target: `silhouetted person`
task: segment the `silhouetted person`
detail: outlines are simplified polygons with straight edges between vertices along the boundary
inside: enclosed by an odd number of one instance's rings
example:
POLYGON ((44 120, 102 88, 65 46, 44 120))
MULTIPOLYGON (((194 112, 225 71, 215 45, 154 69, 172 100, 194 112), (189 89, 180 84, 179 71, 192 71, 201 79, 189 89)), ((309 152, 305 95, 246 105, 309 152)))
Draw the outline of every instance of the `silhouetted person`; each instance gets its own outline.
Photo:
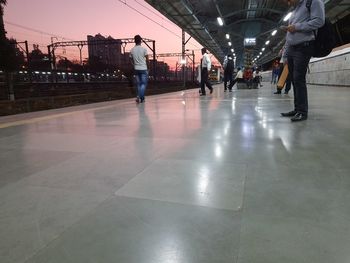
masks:
POLYGON ((280 67, 278 61, 276 61, 273 63, 272 70, 272 75, 271 84, 276 84, 278 80, 279 75, 281 71, 280 72, 280 67))
POLYGON ((233 58, 231 54, 228 54, 224 61, 223 65, 224 69, 224 91, 228 90, 227 89, 227 84, 229 80, 229 84, 228 88, 231 93, 232 89, 232 88, 235 82, 234 83, 233 76, 234 66, 234 62, 233 58))
POLYGON ((248 68, 244 70, 243 77, 249 89, 253 88, 252 87, 253 75, 252 69, 250 68, 248 68))
POLYGON ((259 69, 256 69, 253 73, 253 82, 258 84, 256 85, 262 87, 263 85, 261 83, 262 77, 260 73, 259 69))

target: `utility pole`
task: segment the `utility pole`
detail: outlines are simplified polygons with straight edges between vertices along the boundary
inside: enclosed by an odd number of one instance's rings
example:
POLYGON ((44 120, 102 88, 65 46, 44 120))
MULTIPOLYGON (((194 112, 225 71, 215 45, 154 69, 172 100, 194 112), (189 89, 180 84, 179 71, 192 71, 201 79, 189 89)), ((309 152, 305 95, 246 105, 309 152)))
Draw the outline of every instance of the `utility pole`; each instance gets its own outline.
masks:
POLYGON ((32 78, 31 63, 31 59, 29 55, 28 41, 26 39, 25 43, 25 47, 27 60, 27 70, 29 78, 30 83, 32 83, 32 78))
POLYGON ((188 42, 191 38, 190 36, 188 40, 185 40, 185 32, 183 28, 182 31, 182 64, 183 78, 184 84, 183 82, 184 89, 186 86, 186 80, 185 73, 186 59, 186 55, 185 51, 186 51, 185 47, 188 42))
POLYGON ((49 57, 52 59, 51 62, 51 68, 52 70, 56 70, 56 61, 55 52, 55 48, 53 44, 53 39, 59 40, 58 39, 57 37, 51 37, 51 45, 52 49, 51 53, 52 51, 52 56, 49 57))
POLYGON ((192 83, 194 83, 195 77, 195 57, 194 50, 192 50, 192 83))
POLYGON ((82 52, 83 44, 79 44, 77 45, 80 53, 80 65, 82 65, 82 52))
POLYGON ((185 32, 183 28, 182 30, 182 56, 181 60, 183 77, 183 85, 184 89, 186 86, 185 69, 185 59, 186 61, 185 54, 185 43, 186 45, 185 38, 185 32))
POLYGON ((155 41, 152 41, 153 53, 153 73, 154 81, 158 80, 157 79, 157 71, 156 73, 157 68, 156 53, 155 41))

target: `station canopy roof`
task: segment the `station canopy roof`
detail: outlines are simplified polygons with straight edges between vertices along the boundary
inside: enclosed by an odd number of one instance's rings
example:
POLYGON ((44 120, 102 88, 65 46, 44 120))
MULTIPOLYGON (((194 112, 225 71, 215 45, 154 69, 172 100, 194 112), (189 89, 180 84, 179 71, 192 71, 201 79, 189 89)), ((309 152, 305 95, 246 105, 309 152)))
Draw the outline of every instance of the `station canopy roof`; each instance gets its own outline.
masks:
MULTIPOLYGON (((226 54, 232 53, 232 48, 237 58, 237 65, 244 65, 244 61, 255 58, 262 52, 257 61, 259 65, 270 61, 277 57, 280 50, 284 43, 285 33, 278 29, 280 26, 287 23, 282 21, 288 12, 287 0, 173 0, 169 1, 161 0, 146 0, 146 2, 156 9, 204 46, 221 62, 226 54), (217 18, 221 17, 224 24, 220 27, 217 18), (277 29, 277 33, 272 37, 272 32, 277 29), (226 34, 230 35, 228 40, 226 34), (228 42, 232 42, 230 47, 228 42)), ((350 0, 325 0, 326 11, 326 15, 334 22, 350 13, 350 0)))

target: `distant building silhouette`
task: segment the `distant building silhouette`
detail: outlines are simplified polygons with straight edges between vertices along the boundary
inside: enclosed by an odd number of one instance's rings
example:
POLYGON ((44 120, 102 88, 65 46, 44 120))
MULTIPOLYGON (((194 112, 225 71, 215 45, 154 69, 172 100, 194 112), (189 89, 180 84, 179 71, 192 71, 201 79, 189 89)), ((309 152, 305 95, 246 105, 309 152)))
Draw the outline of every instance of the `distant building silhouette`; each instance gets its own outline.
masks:
MULTIPOLYGON (((156 59, 156 74, 160 80, 168 80, 172 78, 171 73, 169 67, 169 65, 163 61, 157 61, 156 59)), ((151 79, 154 78, 154 70, 153 66, 154 60, 152 59, 150 59, 149 68, 149 75, 151 79)))
POLYGON ((105 37, 100 34, 93 36, 89 35, 87 36, 88 46, 88 51, 89 59, 97 58, 100 62, 106 65, 113 66, 120 66, 122 62, 122 55, 121 51, 122 43, 120 39, 115 39, 110 36, 105 37))

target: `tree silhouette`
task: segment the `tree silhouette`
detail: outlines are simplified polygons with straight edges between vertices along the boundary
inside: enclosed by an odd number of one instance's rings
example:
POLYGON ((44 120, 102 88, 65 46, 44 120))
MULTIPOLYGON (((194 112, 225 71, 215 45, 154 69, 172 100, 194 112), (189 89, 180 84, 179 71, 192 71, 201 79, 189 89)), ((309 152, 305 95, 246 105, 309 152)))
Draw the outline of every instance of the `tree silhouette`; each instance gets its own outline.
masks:
POLYGON ((2 40, 6 39, 6 33, 5 31, 3 18, 4 12, 4 7, 7 3, 7 0, 0 0, 0 39, 2 40))
POLYGON ((6 5, 7 1, 8 0, 0 0, 0 69, 2 69, 9 72, 16 70, 18 67, 18 62, 16 56, 16 51, 14 45, 15 44, 6 38, 6 33, 4 25, 3 17, 4 13, 4 6, 6 5))
POLYGON ((34 45, 34 49, 29 53, 29 67, 34 70, 50 70, 50 63, 47 55, 42 52, 38 47, 37 45, 34 45))

